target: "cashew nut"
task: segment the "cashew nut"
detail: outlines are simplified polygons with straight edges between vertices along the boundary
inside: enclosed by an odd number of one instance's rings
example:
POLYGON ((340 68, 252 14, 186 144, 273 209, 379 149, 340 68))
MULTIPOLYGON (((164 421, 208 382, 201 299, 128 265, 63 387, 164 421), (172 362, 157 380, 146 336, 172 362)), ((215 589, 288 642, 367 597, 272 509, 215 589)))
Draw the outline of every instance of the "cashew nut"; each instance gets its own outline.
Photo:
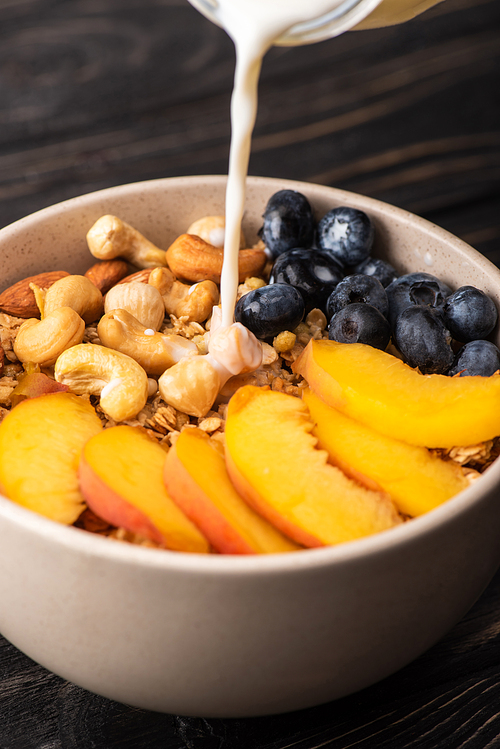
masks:
POLYGON ((202 281, 194 285, 184 284, 176 280, 172 273, 166 268, 156 268, 151 271, 148 283, 158 289, 163 298, 166 312, 177 317, 187 317, 188 321, 201 323, 206 321, 210 315, 214 306, 218 304, 219 298, 219 292, 215 282, 208 280, 202 281))
POLYGON ((143 368, 133 359, 121 353, 96 344, 79 344, 62 353, 56 361, 54 375, 57 382, 68 385, 71 391, 76 394, 100 395, 100 405, 104 412, 112 419, 118 422, 135 417, 146 404, 148 395, 148 377, 143 368))
POLYGON ((145 282, 157 289, 162 297, 170 291, 176 282, 176 278, 170 269, 165 267, 158 267, 151 270, 148 277, 145 282))
POLYGON ((128 312, 146 328, 159 329, 165 316, 165 306, 160 292, 152 285, 135 281, 130 283, 116 285, 108 292, 105 298, 105 313, 122 308, 128 312))
MULTIPOLYGON (((209 280, 220 284, 223 260, 223 250, 208 243, 196 235, 182 234, 171 244, 166 253, 168 265, 177 278, 181 278, 193 282, 209 280)), ((266 265, 267 257, 263 249, 258 247, 240 250, 238 254, 238 272, 239 282, 243 282, 248 276, 259 276, 266 265)))
POLYGON ((33 282, 29 282, 29 288, 32 292, 34 296, 37 307, 38 307, 40 318, 43 318, 44 314, 44 303, 46 292, 47 290, 39 286, 33 282))
MULTIPOLYGON (((190 225, 186 233, 198 236, 210 244, 216 247, 223 247, 225 238, 225 216, 207 216, 197 220, 190 225)), ((240 235, 240 249, 247 247, 246 239, 242 229, 240 235)))
POLYGON ((201 417, 209 411, 223 386, 231 376, 252 371, 260 366, 262 359, 262 348, 260 343, 251 332, 238 322, 228 327, 219 328, 212 334, 207 355, 183 359, 162 374, 158 381, 159 391, 164 401, 179 410, 192 416, 201 417))
POLYGON ((186 356, 198 355, 198 350, 196 344, 179 335, 165 335, 146 328, 132 315, 124 309, 118 309, 109 312, 101 318, 97 328, 99 337, 103 345, 110 348, 121 352, 132 358, 141 365, 148 374, 159 375, 186 356))
POLYGON ((94 257, 105 260, 120 257, 124 258, 137 267, 144 268, 166 265, 166 252, 160 249, 147 239, 137 230, 114 215, 104 215, 96 221, 87 234, 87 241, 90 251, 94 257))
POLYGON ((59 307, 40 320, 33 318, 27 319, 20 327, 13 348, 18 359, 22 362, 32 362, 44 367, 53 365, 61 353, 82 341, 85 330, 85 323, 77 312, 69 307, 59 307))
POLYGON ((88 324, 93 322, 101 316, 103 308, 103 297, 99 289, 87 277, 80 275, 69 275, 57 281, 46 291, 43 308, 43 317, 61 307, 70 307, 77 312, 82 319, 88 324))
MULTIPOLYGON (((178 317, 187 316, 189 322, 196 322, 201 323, 207 320, 211 313, 214 306, 218 304, 219 300, 219 292, 215 283, 209 280, 205 280, 187 288, 187 294, 176 304, 176 311, 174 314, 178 317)), ((165 306, 168 312, 169 300, 168 295, 163 297, 165 306)))

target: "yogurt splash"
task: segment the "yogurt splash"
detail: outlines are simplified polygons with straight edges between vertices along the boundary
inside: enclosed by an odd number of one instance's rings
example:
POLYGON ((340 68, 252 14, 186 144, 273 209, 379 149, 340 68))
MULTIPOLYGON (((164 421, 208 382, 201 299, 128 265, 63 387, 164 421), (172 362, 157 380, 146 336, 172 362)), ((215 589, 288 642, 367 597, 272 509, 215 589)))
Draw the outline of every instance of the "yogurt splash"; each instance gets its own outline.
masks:
MULTIPOLYGON (((240 233, 245 201, 245 186, 250 154, 251 138, 257 112, 258 83, 263 57, 270 47, 288 30, 297 24, 313 20, 337 7, 347 5, 340 0, 258 0, 218 0, 217 19, 232 39, 236 50, 236 64, 231 106, 231 139, 226 197, 226 223, 224 249, 224 260, 221 279, 222 328, 233 324, 238 282, 238 258, 240 233)), ((380 0, 366 0, 358 5, 372 9, 380 0)))

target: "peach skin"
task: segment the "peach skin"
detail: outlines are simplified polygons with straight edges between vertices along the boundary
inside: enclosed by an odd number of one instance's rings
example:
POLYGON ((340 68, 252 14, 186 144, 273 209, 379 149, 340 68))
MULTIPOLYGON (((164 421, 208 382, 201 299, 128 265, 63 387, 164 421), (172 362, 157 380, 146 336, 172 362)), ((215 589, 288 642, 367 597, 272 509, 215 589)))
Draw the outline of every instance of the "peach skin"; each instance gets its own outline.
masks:
POLYGON ((170 496, 207 538, 218 552, 228 554, 252 554, 273 553, 299 550, 299 546, 285 537, 266 520, 252 510, 239 495, 229 479, 225 465, 223 448, 199 428, 184 430, 168 453, 164 471, 164 480, 170 496))
POLYGON ((226 426, 226 459, 229 475, 237 490, 249 504, 284 533, 299 543, 311 547, 335 544, 355 539, 388 529, 402 521, 389 495, 367 489, 346 476, 340 469, 328 464, 326 452, 316 447, 317 439, 310 434, 313 427, 305 404, 296 397, 252 386, 246 386, 239 389, 229 402, 226 426))
POLYGON ((67 392, 70 387, 57 382, 41 372, 31 372, 24 375, 20 375, 18 379, 18 384, 13 391, 10 398, 11 403, 13 407, 17 405, 23 400, 37 397, 51 393, 60 392, 67 392))
POLYGON ((19 403, 4 419, 0 425, 0 484, 6 496, 17 503, 51 519, 66 524, 73 524, 85 507, 78 483, 77 470, 81 451, 87 440, 102 431, 102 425, 92 406, 74 394, 58 392, 27 399, 19 403))
POLYGON ((167 548, 178 551, 208 553, 210 549, 206 539, 170 498, 163 483, 163 468, 167 453, 140 428, 123 425, 109 428, 87 442, 81 456, 79 471, 80 488, 91 510, 97 515, 113 525, 141 535, 167 548))

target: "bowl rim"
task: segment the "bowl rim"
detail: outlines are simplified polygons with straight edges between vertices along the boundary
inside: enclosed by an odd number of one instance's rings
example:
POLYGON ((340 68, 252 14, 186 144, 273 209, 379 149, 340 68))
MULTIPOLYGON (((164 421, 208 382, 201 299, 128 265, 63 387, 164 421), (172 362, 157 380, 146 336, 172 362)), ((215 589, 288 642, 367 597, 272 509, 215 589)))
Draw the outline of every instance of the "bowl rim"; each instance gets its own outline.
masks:
MULTIPOLYGON (((498 458, 471 485, 435 509, 400 525, 372 535, 337 545, 303 550, 299 553, 282 553, 259 555, 239 555, 203 554, 173 551, 117 542, 75 527, 60 524, 17 504, 0 493, 0 517, 53 544, 100 560, 107 559, 119 564, 135 564, 156 569, 207 575, 244 576, 257 574, 290 574, 302 570, 345 564, 365 557, 379 555, 433 533, 474 506, 481 503, 486 496, 498 489, 500 482, 500 459, 498 458)), ((500 269, 466 243, 446 230, 423 218, 398 207, 370 197, 331 187, 294 180, 249 176, 246 184, 256 188, 262 186, 319 191, 331 195, 336 200, 349 200, 350 195, 375 211, 390 209, 392 214, 402 221, 408 221, 438 241, 451 241, 458 253, 478 255, 500 279, 500 269)), ((185 177, 172 177, 129 183, 87 193, 43 208, 0 229, 0 237, 5 238, 43 220, 100 199, 125 195, 141 189, 154 192, 165 183, 174 183, 180 187, 202 180, 220 188, 227 180, 227 175, 194 175, 185 177)))
MULTIPOLYGON (((439 241, 451 241, 459 254, 471 252, 480 257, 494 275, 498 276, 500 284, 500 269, 466 242, 440 226, 405 209, 365 195, 342 189, 303 181, 248 175, 246 181, 247 187, 257 188, 261 186, 272 188, 299 190, 301 188, 311 192, 330 193, 335 200, 347 200, 353 198, 375 213, 389 208, 392 214, 402 222, 409 221, 421 231, 439 241)), ((38 210, 0 228, 1 237, 13 233, 37 223, 41 219, 70 211, 82 204, 92 203, 109 197, 122 196, 136 192, 138 188, 146 192, 154 192, 163 184, 173 184, 182 187, 201 180, 210 186, 221 188, 227 184, 227 175, 216 175, 212 174, 159 178, 117 185, 86 193, 59 202, 38 210)))

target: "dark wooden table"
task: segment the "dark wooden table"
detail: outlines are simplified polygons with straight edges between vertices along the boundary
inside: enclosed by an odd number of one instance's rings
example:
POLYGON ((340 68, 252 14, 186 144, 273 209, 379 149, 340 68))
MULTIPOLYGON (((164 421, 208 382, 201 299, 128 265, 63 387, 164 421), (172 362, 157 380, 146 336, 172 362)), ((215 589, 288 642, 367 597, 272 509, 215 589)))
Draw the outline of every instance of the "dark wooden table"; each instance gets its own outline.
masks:
MULTIPOLYGON (((386 30, 347 34, 338 39, 302 48, 272 50, 265 61, 260 90, 260 109, 253 145, 251 173, 325 183, 367 194, 416 212, 459 235, 500 265, 500 28, 500 3, 496 0, 449 0, 413 22, 386 30)), ((0 0, 0 226, 57 201, 108 186, 166 175, 226 173, 229 136, 228 109, 234 58, 231 41, 182 0, 0 0)), ((473 608, 440 643, 401 672, 360 693, 328 705, 282 716, 240 720, 205 720, 150 713, 121 705, 88 693, 42 669, 0 637, 0 749, 286 749, 366 747, 483 749, 500 746, 500 573, 473 608)))

